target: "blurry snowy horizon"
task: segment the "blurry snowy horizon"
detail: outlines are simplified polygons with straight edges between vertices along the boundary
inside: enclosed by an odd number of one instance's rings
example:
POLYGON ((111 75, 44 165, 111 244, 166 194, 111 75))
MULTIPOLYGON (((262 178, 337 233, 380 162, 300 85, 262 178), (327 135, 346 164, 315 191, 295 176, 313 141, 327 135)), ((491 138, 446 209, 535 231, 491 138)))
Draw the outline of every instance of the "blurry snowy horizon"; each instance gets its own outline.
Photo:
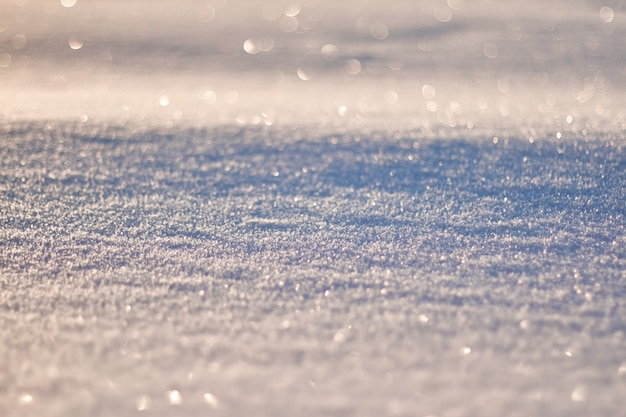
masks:
POLYGON ((0 3, 0 417, 252 416, 579 417, 621 415, 626 408, 626 3, 621 0, 524 1, 466 0, 315 1, 191 0, 6 0, 0 3))
POLYGON ((575 1, 520 1, 458 0, 374 2, 195 0, 181 2, 17 0, 5 2, 0 10, 0 73, 4 86, 0 104, 5 118, 88 120, 92 122, 154 120, 180 125, 182 120, 197 125, 234 124, 238 125, 317 123, 352 125, 388 123, 396 127, 436 126, 451 127, 490 124, 519 127, 534 123, 563 127, 609 124, 622 129, 624 125, 624 20, 621 2, 575 1))

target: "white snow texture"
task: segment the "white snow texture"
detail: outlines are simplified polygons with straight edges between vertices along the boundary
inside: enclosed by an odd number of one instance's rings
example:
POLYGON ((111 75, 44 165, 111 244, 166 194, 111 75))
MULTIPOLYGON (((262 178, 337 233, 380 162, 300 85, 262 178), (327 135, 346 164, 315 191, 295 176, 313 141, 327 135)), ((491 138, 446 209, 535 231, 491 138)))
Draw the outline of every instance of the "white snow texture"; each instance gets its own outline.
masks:
POLYGON ((620 416, 626 411, 626 76, 626 34, 623 1, 356 1, 159 1, 14 0, 0 8, 0 417, 214 416, 441 416, 620 416))

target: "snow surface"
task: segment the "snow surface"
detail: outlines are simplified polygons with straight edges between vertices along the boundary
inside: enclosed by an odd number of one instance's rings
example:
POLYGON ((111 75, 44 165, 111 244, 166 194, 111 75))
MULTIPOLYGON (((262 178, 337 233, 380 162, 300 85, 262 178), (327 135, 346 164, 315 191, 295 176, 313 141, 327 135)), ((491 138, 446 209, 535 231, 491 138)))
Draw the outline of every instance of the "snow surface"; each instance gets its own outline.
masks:
POLYGON ((623 3, 588 1, 549 2, 325 2, 128 2, 19 0, 0 6, 0 75, 3 85, 0 103, 0 416, 392 416, 619 416, 626 410, 626 129, 623 3))

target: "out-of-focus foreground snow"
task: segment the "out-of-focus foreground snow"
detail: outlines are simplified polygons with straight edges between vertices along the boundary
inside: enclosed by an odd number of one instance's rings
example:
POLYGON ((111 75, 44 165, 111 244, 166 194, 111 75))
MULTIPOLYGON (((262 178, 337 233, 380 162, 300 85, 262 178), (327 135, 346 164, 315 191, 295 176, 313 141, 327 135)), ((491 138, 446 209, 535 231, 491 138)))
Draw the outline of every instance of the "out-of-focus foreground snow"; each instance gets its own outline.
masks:
POLYGON ((0 410, 2 416, 429 416, 619 416, 626 408, 626 182, 625 31, 622 2, 572 1, 322 2, 162 1, 17 0, 0 5, 0 410))

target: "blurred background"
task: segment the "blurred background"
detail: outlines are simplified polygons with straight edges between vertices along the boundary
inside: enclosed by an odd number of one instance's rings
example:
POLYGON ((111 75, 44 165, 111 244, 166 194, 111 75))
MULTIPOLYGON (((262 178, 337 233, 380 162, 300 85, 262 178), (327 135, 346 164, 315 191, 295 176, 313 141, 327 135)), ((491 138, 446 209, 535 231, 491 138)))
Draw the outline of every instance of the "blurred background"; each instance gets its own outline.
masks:
POLYGON ((279 0, 189 0, 177 2, 160 0, 102 1, 98 0, 4 0, 0 6, 0 113, 5 119, 60 119, 81 122, 124 122, 262 125, 281 123, 323 123, 459 127, 474 128, 480 125, 525 126, 535 122, 547 125, 625 124, 623 88, 626 83, 626 36, 623 0, 518 1, 472 0, 379 1, 279 0))

